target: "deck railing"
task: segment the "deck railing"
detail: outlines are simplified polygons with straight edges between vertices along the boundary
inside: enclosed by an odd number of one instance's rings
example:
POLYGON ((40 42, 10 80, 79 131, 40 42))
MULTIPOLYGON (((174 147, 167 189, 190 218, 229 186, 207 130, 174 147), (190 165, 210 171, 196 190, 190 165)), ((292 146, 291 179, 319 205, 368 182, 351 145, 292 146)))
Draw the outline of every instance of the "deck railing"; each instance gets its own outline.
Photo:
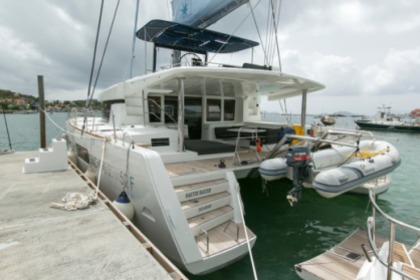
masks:
POLYGON ((243 127, 229 129, 230 132, 236 132, 237 136, 235 145, 234 164, 238 166, 242 165, 242 161, 240 157, 240 154, 242 150, 242 148, 246 148, 247 151, 249 151, 249 147, 251 143, 251 141, 255 142, 255 146, 256 146, 255 150, 256 160, 260 163, 261 159, 258 153, 259 152, 257 147, 258 143, 258 141, 261 141, 258 134, 262 133, 266 130, 255 127, 243 127), (245 140, 246 144, 243 144, 245 140))
POLYGON ((72 121, 73 125, 77 126, 78 119, 81 117, 86 118, 86 120, 85 125, 86 125, 85 129, 90 131, 94 131, 97 124, 95 122, 96 118, 96 114, 95 111, 84 108, 80 111, 76 108, 72 108, 70 112, 69 111, 69 115, 68 119, 72 121))
POLYGON ((357 149, 358 147, 357 143, 360 139, 365 138, 369 138, 374 139, 372 132, 354 130, 346 129, 327 129, 329 130, 319 132, 320 136, 297 135, 291 134, 287 134, 277 143, 269 154, 266 159, 277 157, 281 151, 285 152, 281 148, 287 142, 293 140, 297 140, 305 142, 310 146, 314 146, 318 144, 331 144, 335 145, 346 146, 357 149))
POLYGON ((387 268, 387 279, 392 279, 392 273, 396 273, 406 278, 403 279, 418 279, 398 269, 393 266, 394 260, 394 246, 396 234, 395 227, 398 226, 408 231, 414 232, 417 236, 416 245, 420 240, 420 228, 410 225, 391 217, 382 210, 381 209, 376 202, 376 197, 374 188, 369 189, 369 195, 370 201, 372 205, 372 216, 368 217, 367 222, 368 236, 368 240, 371 247, 375 256, 379 262, 387 268), (388 256, 387 260, 383 260, 379 255, 379 251, 376 245, 375 239, 376 231, 376 214, 380 214, 385 220, 389 222, 390 227, 389 234, 389 249, 388 256))

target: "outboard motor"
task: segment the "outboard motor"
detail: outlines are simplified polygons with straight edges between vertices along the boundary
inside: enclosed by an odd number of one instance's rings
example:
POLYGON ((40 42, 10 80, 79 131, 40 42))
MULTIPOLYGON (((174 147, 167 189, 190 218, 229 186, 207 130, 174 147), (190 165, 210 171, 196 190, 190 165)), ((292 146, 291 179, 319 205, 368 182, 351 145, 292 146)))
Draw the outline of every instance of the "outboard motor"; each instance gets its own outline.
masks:
POLYGON ((304 146, 293 146, 289 148, 286 162, 288 166, 293 168, 293 189, 290 190, 287 196, 287 200, 288 200, 291 206, 292 206, 300 200, 302 195, 302 185, 304 180, 308 177, 309 171, 310 152, 308 147, 304 146))

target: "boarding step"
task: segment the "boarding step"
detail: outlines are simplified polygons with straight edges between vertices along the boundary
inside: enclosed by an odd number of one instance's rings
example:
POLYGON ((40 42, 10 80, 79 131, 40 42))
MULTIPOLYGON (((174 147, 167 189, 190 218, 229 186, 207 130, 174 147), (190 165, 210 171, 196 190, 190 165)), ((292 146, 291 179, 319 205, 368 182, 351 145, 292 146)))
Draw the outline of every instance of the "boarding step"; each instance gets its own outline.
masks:
POLYGON ((231 195, 227 192, 219 193, 204 197, 190 200, 186 201, 181 204, 187 219, 209 212, 213 210, 230 204, 231 199, 231 195))
POLYGON ((194 236, 196 236, 204 231, 208 231, 216 227, 233 219, 234 215, 232 206, 225 206, 214 210, 192 218, 188 220, 189 226, 194 236))
POLYGON ((68 169, 67 154, 67 150, 66 141, 63 139, 58 140, 53 138, 51 148, 43 148, 39 149, 38 153, 38 157, 30 158, 26 158, 24 163, 23 172, 24 174, 30 173, 47 172, 60 171, 64 171, 68 169))
POLYGON ((195 237, 198 246, 203 257, 207 257, 211 255, 217 254, 235 247, 242 243, 246 242, 246 235, 251 242, 255 237, 254 233, 247 228, 242 224, 237 224, 232 221, 228 222, 220 225, 210 230, 205 234, 201 234, 195 237), (248 232, 245 235, 245 229, 248 232))
POLYGON ((175 191, 177 195, 179 200, 181 203, 189 200, 196 199, 215 194, 227 191, 229 187, 228 181, 224 179, 220 179, 216 180, 201 182, 192 184, 188 184, 175 187, 175 191))

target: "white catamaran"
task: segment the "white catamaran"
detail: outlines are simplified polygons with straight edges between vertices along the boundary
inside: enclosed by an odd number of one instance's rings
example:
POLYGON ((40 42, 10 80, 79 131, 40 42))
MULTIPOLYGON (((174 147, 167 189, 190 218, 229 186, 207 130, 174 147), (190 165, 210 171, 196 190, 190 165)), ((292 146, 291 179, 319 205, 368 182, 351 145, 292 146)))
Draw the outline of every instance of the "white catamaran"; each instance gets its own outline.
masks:
MULTIPOLYGON (((208 63, 208 53, 233 53, 258 46, 256 42, 203 28, 248 1, 197 1, 208 11, 215 11, 210 16, 186 12, 188 1, 173 1, 174 10, 182 10, 188 24, 158 20, 152 20, 136 32, 137 37, 154 45, 153 73, 131 78, 106 89, 98 96, 104 107, 103 117, 72 114, 67 123, 67 135, 71 154, 81 169, 97 174, 100 189, 113 200, 124 190, 134 205, 134 222, 161 251, 180 267, 194 274, 205 274, 227 265, 244 256, 250 251, 256 240, 256 236, 245 224, 238 179, 256 174, 262 160, 287 156, 282 152, 295 143, 286 141, 289 137, 300 138, 299 148, 306 147, 307 139, 318 144, 316 149, 333 150, 335 146, 325 138, 320 140, 316 135, 324 135, 325 127, 313 137, 306 136, 305 114, 307 94, 323 89, 324 85, 308 79, 276 71, 271 67, 245 63, 240 66, 208 63), (288 125, 261 121, 260 106, 262 96, 267 96, 270 101, 302 95, 302 123, 294 129, 300 128, 302 136, 285 135, 279 143, 279 133, 288 125), (159 71, 156 70, 157 51, 160 47, 174 50, 175 63, 159 71), (180 63, 187 54, 192 56, 191 66, 180 63), (327 147, 321 145, 332 144, 327 147)), ((324 152, 328 168, 341 166, 345 157, 350 157, 355 152, 348 150, 333 163, 328 162, 329 154, 324 152)), ((288 167, 289 172, 303 174, 297 164, 288 167)), ((293 175, 289 176, 299 182, 303 179, 293 175)), ((292 200, 300 196, 292 192, 292 200)), ((399 158, 392 165, 398 166, 399 158)), ((348 131, 339 135, 349 135, 348 131)))

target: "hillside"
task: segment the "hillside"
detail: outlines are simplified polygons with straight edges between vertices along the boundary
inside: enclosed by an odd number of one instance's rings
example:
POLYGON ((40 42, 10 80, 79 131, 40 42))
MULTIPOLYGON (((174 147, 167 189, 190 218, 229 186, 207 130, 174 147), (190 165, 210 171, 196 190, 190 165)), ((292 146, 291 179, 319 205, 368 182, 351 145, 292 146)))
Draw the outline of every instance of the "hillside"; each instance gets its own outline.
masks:
POLYGON ((34 100, 38 98, 31 95, 29 95, 13 92, 9 90, 0 89, 0 99, 9 99, 22 98, 28 100, 34 100))

